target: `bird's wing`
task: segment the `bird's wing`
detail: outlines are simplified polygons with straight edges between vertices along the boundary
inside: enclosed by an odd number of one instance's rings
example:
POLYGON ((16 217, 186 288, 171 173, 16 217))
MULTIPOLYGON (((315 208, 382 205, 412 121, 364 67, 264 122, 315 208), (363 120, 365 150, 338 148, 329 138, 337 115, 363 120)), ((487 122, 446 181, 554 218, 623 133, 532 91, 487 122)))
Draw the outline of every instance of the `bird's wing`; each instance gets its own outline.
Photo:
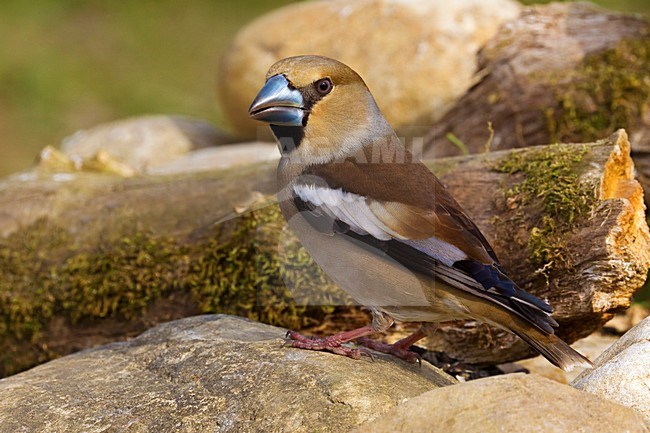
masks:
MULTIPOLYGON (((316 176, 312 170, 299 177, 292 187, 293 199, 297 208, 312 226, 321 232, 337 236, 345 236, 359 240, 371 247, 374 253, 388 255, 413 271, 441 280, 454 287, 484 299, 492 301, 524 318, 545 332, 552 332, 557 323, 549 316, 552 310, 548 304, 520 289, 502 271, 491 248, 478 229, 446 191, 441 187, 447 197, 419 207, 412 196, 417 190, 403 191, 399 194, 394 192, 380 192, 376 185, 366 194, 358 192, 364 183, 347 186, 322 176, 316 176)), ((419 189, 431 192, 435 189, 434 185, 419 189)), ((374 176, 381 183, 383 178, 374 176)), ((381 164, 366 164, 377 167, 381 164)))
POLYGON ((385 227, 407 239, 422 240, 433 238, 442 240, 465 252, 469 257, 485 263, 498 263, 498 259, 492 248, 478 228, 432 172, 419 161, 401 164, 395 163, 359 163, 349 160, 333 164, 310 166, 298 179, 297 185, 309 186, 342 191, 366 198, 366 203, 385 227))

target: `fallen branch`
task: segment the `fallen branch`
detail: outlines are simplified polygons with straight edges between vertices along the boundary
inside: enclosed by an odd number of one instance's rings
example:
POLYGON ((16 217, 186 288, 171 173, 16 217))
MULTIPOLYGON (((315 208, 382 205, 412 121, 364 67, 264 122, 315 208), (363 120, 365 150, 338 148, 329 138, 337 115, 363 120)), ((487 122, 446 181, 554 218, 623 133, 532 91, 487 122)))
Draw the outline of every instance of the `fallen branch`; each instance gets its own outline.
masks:
MULTIPOLYGON (((70 171, 66 164, 42 162, 40 169, 0 181, 0 346, 7 355, 2 361, 4 375, 75 350, 136 334, 156 323, 202 312, 226 312, 297 329, 320 322, 337 305, 349 302, 312 262, 290 233, 283 231, 284 223, 275 205, 260 206, 274 192, 274 162, 237 169, 179 175, 124 178, 112 175, 70 171)), ((628 306, 632 292, 643 283, 650 261, 641 187, 633 178, 628 139, 622 130, 610 139, 586 145, 556 145, 438 160, 430 164, 492 243, 506 270, 521 286, 554 305, 562 337, 571 342, 598 329, 614 312, 628 306)), ((432 347, 468 361, 495 362, 518 359, 530 354, 526 346, 506 333, 466 324, 442 327, 432 340, 432 347)))

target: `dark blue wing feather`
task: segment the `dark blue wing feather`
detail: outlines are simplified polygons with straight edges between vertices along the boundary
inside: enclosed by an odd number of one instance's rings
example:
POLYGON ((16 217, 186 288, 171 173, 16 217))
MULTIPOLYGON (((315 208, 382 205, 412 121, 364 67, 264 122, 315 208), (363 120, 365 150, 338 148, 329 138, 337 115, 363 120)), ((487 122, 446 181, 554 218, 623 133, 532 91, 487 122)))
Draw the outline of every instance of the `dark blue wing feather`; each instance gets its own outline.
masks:
POLYGON ((486 291, 494 291, 503 296, 514 296, 548 313, 552 313, 553 309, 550 305, 536 297, 522 290, 507 276, 503 272, 498 266, 484 264, 474 260, 463 260, 455 262, 453 266, 466 272, 479 282, 486 291))

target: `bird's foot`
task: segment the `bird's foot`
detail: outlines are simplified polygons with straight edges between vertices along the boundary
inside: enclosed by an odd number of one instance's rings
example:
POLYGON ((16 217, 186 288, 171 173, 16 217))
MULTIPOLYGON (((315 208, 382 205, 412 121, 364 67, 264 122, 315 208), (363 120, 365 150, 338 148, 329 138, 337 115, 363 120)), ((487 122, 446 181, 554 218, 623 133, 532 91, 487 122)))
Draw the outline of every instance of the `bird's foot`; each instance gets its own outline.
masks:
POLYGON ((410 345, 406 346, 397 342, 393 344, 390 344, 363 337, 356 340, 358 343, 368 348, 378 352, 393 355, 407 362, 412 363, 421 362, 420 355, 414 352, 409 350, 410 345))
POLYGON ((305 336, 295 331, 288 331, 286 344, 291 347, 319 351, 328 351, 336 354, 345 356, 357 360, 361 358, 364 354, 368 355, 368 352, 358 348, 353 348, 343 345, 346 343, 338 339, 338 335, 335 335, 322 338, 305 336))

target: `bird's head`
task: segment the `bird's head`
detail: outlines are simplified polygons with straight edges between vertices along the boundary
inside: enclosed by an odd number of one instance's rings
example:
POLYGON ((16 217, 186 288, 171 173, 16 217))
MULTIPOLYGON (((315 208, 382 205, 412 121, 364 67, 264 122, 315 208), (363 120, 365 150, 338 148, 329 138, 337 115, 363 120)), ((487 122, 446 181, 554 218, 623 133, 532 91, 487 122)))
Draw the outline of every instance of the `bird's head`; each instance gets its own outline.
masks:
POLYGON ((357 73, 341 62, 323 56, 296 56, 277 61, 268 71, 265 83, 248 110, 251 118, 269 123, 284 156, 308 164, 328 162, 354 153, 371 141, 393 132, 379 110, 365 83, 357 73))

